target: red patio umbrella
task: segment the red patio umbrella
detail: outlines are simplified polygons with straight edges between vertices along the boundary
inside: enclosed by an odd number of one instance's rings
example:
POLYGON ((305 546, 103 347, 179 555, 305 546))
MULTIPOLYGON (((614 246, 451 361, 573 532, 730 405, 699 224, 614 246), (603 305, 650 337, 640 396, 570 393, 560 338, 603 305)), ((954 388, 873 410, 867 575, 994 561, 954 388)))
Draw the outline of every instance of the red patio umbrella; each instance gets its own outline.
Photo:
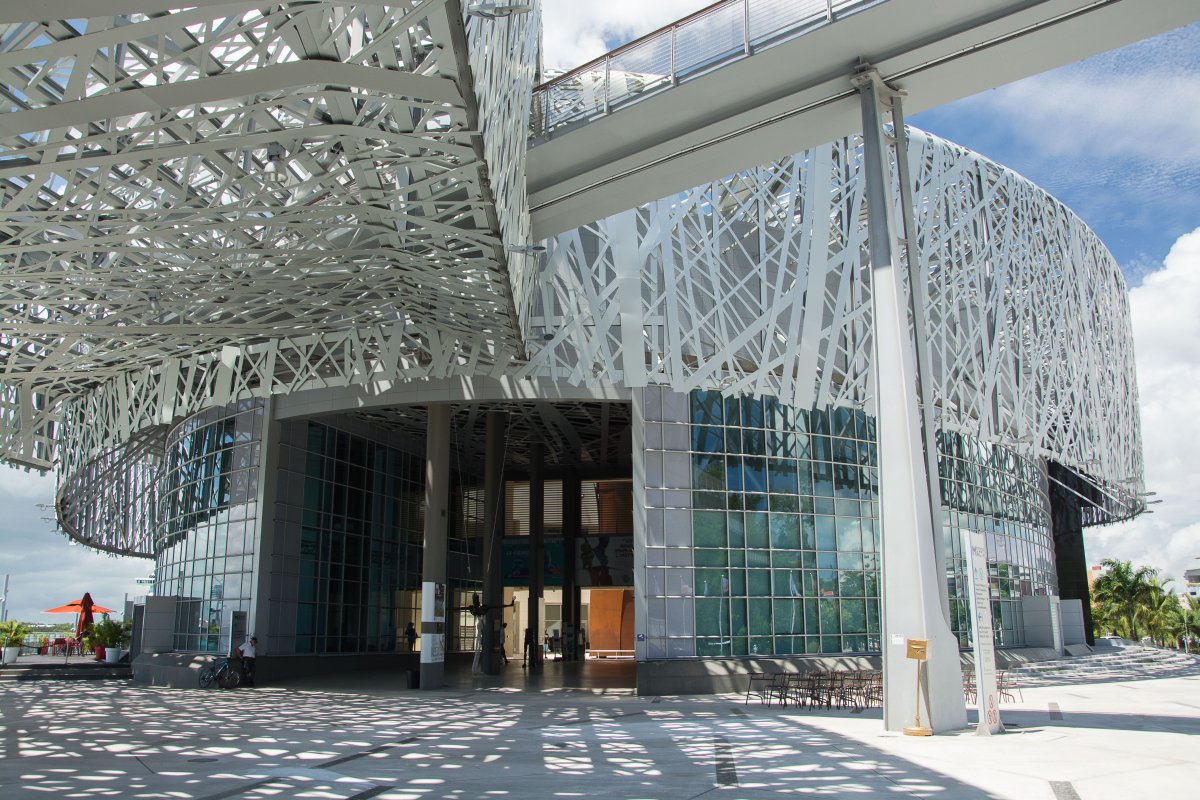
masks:
POLYGON ((82 598, 61 606, 47 610, 43 613, 70 613, 79 615, 76 626, 75 636, 80 639, 92 627, 94 613, 110 613, 114 610, 93 603, 89 593, 85 593, 82 598))
POLYGON ((94 608, 94 603, 89 593, 85 593, 81 599, 80 614, 77 625, 76 634, 76 638, 82 640, 87 633, 91 630, 94 620, 93 614, 94 608))
MULTIPOLYGON (((83 599, 79 599, 58 607, 46 610, 42 613, 70 613, 77 614, 81 612, 83 599)), ((93 613, 113 613, 114 610, 92 603, 92 609, 93 613)))

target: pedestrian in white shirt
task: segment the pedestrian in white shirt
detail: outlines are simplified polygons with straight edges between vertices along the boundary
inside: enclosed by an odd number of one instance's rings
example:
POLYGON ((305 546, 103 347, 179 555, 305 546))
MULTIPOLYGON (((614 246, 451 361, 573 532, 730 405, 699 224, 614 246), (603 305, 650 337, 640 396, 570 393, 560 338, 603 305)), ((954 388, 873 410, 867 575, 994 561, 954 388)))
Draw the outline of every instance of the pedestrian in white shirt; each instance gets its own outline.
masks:
POLYGON ((256 669, 256 649, 257 641, 256 637, 252 636, 248 640, 238 647, 237 650, 242 659, 243 685, 251 687, 254 686, 254 682, 256 669))

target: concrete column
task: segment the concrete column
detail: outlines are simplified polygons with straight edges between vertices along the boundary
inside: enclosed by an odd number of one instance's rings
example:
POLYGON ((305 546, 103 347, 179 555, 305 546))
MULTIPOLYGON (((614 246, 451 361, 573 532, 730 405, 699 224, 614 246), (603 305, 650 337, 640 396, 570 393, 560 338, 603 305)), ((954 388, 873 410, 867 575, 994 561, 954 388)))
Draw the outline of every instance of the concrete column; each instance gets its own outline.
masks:
MULTIPOLYGON (((230 652, 251 635, 258 637, 260 650, 267 654, 274 652, 287 652, 295 646, 294 628, 285 635, 283 631, 273 630, 269 623, 272 598, 272 565, 279 563, 276 550, 277 501, 280 473, 281 424, 274 418, 274 401, 269 398, 263 401, 263 423, 260 450, 259 480, 257 501, 258 515, 254 523, 257 528, 253 574, 253 590, 243 641, 230 641, 224 652, 230 652)), ((223 629, 229 622, 228 629, 232 635, 232 620, 227 609, 222 616, 223 629)))
MULTIPOLYGON (((939 584, 939 573, 944 572, 943 553, 934 549, 934 514, 941 510, 931 508, 930 481, 917 388, 920 384, 909 323, 910 308, 903 281, 888 145, 884 137, 884 98, 895 97, 872 68, 854 77, 860 95, 864 134, 864 170, 868 208, 876 402, 877 444, 879 460, 882 573, 881 583, 884 714, 885 728, 896 732, 914 724, 917 710, 916 686, 918 662, 906 657, 907 639, 927 639, 929 656, 924 668, 921 721, 936 732, 965 727, 966 721, 957 638, 952 633, 939 584)), ((908 157, 901 149, 897 158, 908 157)))
POLYGON ((496 648, 499 643, 502 612, 499 608, 503 603, 502 546, 504 531, 503 507, 505 442, 507 414, 503 411, 489 411, 486 420, 486 445, 484 471, 483 594, 481 602, 492 610, 477 620, 477 624, 482 625, 483 672, 490 675, 500 674, 500 661, 496 648))
POLYGON ((447 609, 450 603, 447 584, 447 544, 449 511, 451 406, 447 404, 429 404, 427 414, 425 491, 426 510, 424 523, 423 576, 421 619, 420 689, 441 689, 444 679, 444 655, 447 609), (441 608, 436 606, 440 592, 441 608))
MULTIPOLYGON (((569 632, 577 632, 579 627, 580 595, 576 572, 576 554, 578 547, 578 538, 581 532, 581 481, 578 471, 574 468, 570 468, 564 473, 562 485, 563 538, 564 560, 563 597, 562 613, 564 637, 569 632)), ((563 651, 565 660, 575 660, 576 652, 575 641, 568 642, 564 639, 563 651)))
POLYGON ((527 627, 533 634, 534 645, 528 655, 528 670, 539 671, 543 667, 542 657, 543 629, 540 617, 540 611, 544 585, 544 448, 542 442, 533 442, 530 451, 530 484, 529 495, 530 517, 529 558, 529 594, 527 614, 527 627))

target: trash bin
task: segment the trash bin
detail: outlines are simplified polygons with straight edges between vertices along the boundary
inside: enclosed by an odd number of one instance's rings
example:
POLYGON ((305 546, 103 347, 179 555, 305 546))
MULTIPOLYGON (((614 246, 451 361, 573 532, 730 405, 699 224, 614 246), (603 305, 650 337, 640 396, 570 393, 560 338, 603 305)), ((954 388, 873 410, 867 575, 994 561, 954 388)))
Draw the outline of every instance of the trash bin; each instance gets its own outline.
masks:
POLYGON ((408 672, 408 689, 417 689, 420 685, 420 669, 410 669, 408 672))

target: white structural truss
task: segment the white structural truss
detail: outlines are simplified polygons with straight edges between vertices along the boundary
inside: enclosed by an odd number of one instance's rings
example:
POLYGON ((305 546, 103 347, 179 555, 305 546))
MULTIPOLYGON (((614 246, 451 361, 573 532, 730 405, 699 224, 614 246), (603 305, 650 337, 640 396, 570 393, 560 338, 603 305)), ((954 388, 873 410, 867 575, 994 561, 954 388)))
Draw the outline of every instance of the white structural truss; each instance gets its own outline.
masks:
MULTIPOLYGON (((531 363, 562 378, 583 383, 601 378, 633 387, 662 383, 680 391, 719 388, 731 394, 774 395, 798 407, 853 406, 872 414, 880 401, 871 382, 872 332, 866 202, 860 139, 852 138, 796 154, 596 222, 553 239, 530 319, 532 339, 542 344, 531 363)), ((1127 515, 1138 505, 1142 468, 1136 383, 1126 287, 1118 266, 1093 232, 1060 203, 1016 173, 953 144, 912 130, 908 155, 916 216, 916 248, 926 275, 931 375, 937 424, 1050 457, 1088 473, 1107 485, 1127 515)))
POLYGON ((0 447, 9 460, 45 469, 56 461, 55 442, 72 440, 66 462, 94 458, 139 430, 239 396, 260 396, 338 381, 343 376, 473 373, 503 368, 521 352, 505 245, 528 235, 520 179, 527 117, 538 36, 536 14, 486 21, 466 15, 458 0, 366 2, 198 3, 179 11, 169 2, 89 2, 89 18, 40 23, 41 7, 5 8, 0 31, 0 283, 5 293, 0 341, 0 447))
MULTIPOLYGON (((585 385, 664 386, 776 396, 796 405, 875 408, 866 214, 860 141, 845 139, 767 163, 595 222, 533 247, 526 186, 526 149, 540 38, 538 9, 490 18, 458 0, 285 0, 279 3, 146 0, 49 0, 0 7, 0 459, 60 473, 59 517, 69 534, 105 550, 149 554, 157 460, 168 427, 207 407, 334 387, 378 387, 451 377, 538 377, 585 385)), ((915 132, 908 154, 929 325, 937 423, 1059 460, 1093 477, 1119 516, 1140 510, 1142 464, 1127 301, 1121 273, 1098 239, 1067 209, 1018 175, 953 145, 915 132)), ((820 0, 804 12, 857 7, 820 0)))

